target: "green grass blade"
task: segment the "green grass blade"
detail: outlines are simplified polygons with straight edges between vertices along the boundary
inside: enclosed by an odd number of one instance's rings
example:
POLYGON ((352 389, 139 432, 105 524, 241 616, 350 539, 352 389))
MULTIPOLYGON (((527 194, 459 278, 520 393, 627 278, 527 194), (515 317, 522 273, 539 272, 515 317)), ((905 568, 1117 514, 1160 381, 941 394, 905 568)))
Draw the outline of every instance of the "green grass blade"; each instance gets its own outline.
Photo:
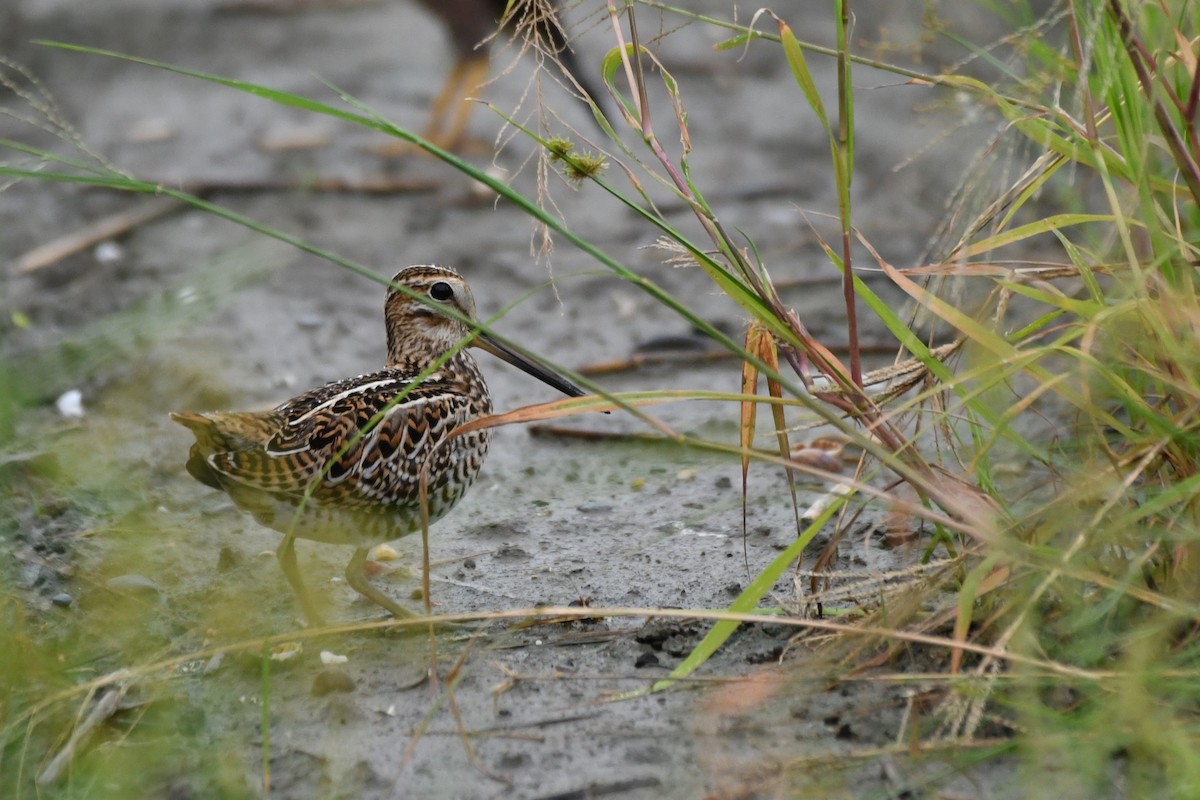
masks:
MULTIPOLYGON (((733 602, 727 610, 733 613, 750 613, 757 607, 759 602, 783 575, 823 527, 847 501, 850 495, 839 497, 827 507, 789 547, 781 553, 764 569, 754 579, 733 602)), ((647 690, 630 694, 630 696, 660 691, 689 676, 705 663, 736 630, 740 623, 729 620, 717 621, 704 638, 683 661, 671 672, 669 677, 655 683, 647 690)))

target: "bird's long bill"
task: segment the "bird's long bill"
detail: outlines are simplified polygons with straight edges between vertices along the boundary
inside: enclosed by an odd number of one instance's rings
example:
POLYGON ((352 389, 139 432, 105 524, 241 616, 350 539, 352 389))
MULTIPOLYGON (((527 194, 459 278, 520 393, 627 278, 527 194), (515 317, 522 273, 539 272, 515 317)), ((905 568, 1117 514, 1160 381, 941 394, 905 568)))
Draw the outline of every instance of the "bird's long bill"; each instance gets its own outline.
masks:
POLYGON ((556 372, 545 366, 529 359, 507 347, 484 332, 479 332, 472 344, 490 353, 565 394, 572 397, 577 397, 589 394, 556 372))

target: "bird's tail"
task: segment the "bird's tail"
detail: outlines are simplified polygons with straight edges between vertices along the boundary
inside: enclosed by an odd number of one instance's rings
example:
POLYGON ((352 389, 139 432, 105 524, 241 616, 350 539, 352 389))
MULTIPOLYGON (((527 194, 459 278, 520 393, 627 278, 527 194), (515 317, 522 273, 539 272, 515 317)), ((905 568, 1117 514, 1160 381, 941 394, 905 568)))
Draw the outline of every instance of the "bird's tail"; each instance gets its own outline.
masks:
POLYGON ((173 412, 169 415, 173 421, 188 428, 194 435, 198 446, 207 454, 247 449, 264 445, 279 429, 281 422, 273 412, 173 412))

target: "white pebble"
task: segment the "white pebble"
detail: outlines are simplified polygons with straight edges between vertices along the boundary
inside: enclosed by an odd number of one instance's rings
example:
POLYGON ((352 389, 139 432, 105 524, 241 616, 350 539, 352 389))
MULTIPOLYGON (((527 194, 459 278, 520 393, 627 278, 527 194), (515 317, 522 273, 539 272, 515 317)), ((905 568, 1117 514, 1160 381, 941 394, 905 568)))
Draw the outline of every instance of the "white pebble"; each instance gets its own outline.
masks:
POLYGON ((337 654, 327 650, 323 650, 320 654, 320 659, 323 664, 328 665, 348 663, 349 659, 348 656, 337 654))
POLYGON ((99 263, 104 264, 114 263, 121 260, 124 256, 124 251, 122 247, 114 241, 107 240, 98 244, 94 250, 94 257, 99 263))
POLYGON ((58 411, 63 417, 70 419, 78 419, 84 417, 84 409, 82 403, 82 392, 76 389, 72 389, 65 392, 57 398, 55 404, 58 411))
POLYGON ((388 562, 397 560, 399 555, 395 548, 386 543, 378 545, 371 551, 370 556, 371 560, 378 562, 388 562))

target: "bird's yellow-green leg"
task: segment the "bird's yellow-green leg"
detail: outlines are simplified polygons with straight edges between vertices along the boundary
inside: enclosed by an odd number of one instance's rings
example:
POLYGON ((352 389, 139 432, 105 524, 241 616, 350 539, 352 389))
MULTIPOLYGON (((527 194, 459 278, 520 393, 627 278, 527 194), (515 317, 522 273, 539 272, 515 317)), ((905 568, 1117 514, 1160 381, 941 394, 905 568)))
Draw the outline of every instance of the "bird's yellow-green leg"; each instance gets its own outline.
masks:
POLYGON ((299 572, 295 550, 295 536, 286 533, 276 552, 276 556, 284 574, 303 610, 306 619, 310 626, 316 627, 323 624, 322 618, 306 589, 299 572))
POLYGON ((345 571, 345 577, 350 586, 362 595, 389 612, 397 619, 412 619, 421 616, 406 608, 393 599, 370 584, 367 580, 364 573, 364 565, 370 548, 360 547, 356 550, 345 571))

